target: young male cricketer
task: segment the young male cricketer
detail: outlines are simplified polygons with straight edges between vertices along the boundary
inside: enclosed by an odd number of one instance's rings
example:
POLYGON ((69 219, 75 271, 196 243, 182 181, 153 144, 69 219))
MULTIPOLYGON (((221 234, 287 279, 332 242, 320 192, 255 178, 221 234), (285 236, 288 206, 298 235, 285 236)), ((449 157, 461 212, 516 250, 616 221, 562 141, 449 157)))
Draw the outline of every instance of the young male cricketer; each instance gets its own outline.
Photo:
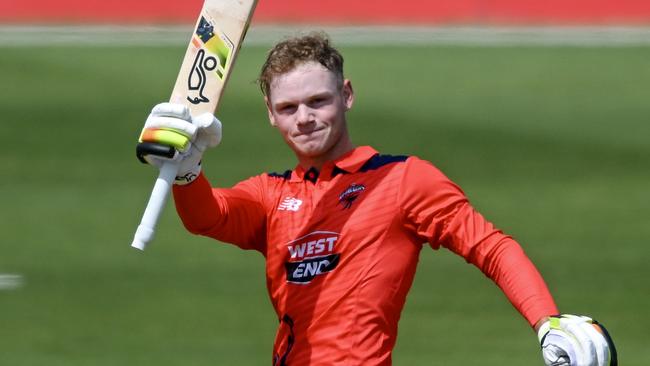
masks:
MULTIPOLYGON (((190 147, 175 156, 182 164, 173 191, 176 207, 185 226, 190 232, 261 252, 266 259, 266 272, 269 295, 280 322, 273 349, 273 365, 390 365, 400 314, 413 279, 422 245, 426 242, 434 249, 445 247, 476 266, 500 287, 509 300, 537 332, 546 365, 617 365, 615 349, 605 329, 587 316, 560 315, 543 279, 517 242, 497 229, 472 207, 462 190, 430 163, 413 156, 382 155, 369 146, 355 146, 348 135, 346 113, 354 104, 354 94, 351 82, 343 77, 343 59, 324 34, 309 34, 280 42, 269 53, 259 79, 271 125, 277 129, 299 161, 296 167, 283 173, 262 174, 245 180, 230 188, 213 188, 201 171, 201 157, 206 148, 218 145, 221 139, 221 123, 212 115, 191 116, 185 106, 166 103, 156 105, 145 123, 141 141, 166 143, 156 137, 156 129, 171 130, 191 140, 190 147)), ((146 160, 158 167, 164 159, 148 154, 146 160)))

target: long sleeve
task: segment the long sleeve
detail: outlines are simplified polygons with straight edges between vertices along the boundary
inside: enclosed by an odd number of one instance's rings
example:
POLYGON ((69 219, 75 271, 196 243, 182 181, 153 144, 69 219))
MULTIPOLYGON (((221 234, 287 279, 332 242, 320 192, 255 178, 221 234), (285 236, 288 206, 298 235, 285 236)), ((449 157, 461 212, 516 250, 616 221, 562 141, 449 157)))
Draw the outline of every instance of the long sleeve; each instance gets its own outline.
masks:
POLYGON ((263 182, 261 177, 254 177, 239 183, 231 188, 213 188, 202 173, 195 181, 190 184, 182 186, 174 186, 173 193, 176 209, 186 229, 192 233, 205 236, 236 245, 244 249, 253 249, 265 253, 266 239, 266 215, 263 202, 263 182))
POLYGON ((516 241, 496 228, 471 206, 462 190, 429 163, 415 158, 411 158, 402 183, 401 202, 405 224, 417 235, 436 249, 442 246, 461 256, 468 262, 476 266, 500 287, 508 299, 532 326, 542 317, 558 313, 555 303, 542 277, 516 241))

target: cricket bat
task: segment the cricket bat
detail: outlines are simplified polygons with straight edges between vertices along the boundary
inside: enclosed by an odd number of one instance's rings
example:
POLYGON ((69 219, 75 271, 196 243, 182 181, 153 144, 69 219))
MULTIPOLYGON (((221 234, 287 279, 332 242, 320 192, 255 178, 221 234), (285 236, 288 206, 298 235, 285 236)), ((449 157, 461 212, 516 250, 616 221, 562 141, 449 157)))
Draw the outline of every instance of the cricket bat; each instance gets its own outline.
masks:
MULTIPOLYGON (((218 105, 252 16, 257 0, 205 0, 193 32, 178 75, 171 97, 169 102, 187 104, 193 116, 207 112, 214 113, 218 105)), ((178 163, 168 162, 161 167, 140 224, 137 229, 131 246, 141 250, 153 239, 156 225, 168 198, 173 183, 178 172, 178 163)), ((172 157, 174 153, 173 147, 147 143, 138 145, 138 154, 153 153, 172 157)))

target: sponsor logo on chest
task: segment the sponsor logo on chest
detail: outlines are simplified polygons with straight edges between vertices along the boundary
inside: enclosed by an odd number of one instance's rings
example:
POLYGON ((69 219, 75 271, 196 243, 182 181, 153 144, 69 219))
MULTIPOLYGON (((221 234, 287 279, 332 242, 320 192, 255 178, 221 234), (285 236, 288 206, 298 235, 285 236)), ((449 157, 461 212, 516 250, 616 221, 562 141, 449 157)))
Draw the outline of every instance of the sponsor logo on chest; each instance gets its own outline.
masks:
POLYGON ((340 254, 335 252, 337 243, 340 237, 338 233, 326 231, 315 231, 300 238, 287 243, 287 247, 289 258, 285 264, 287 282, 301 284, 308 284, 317 276, 330 272, 338 266, 340 254))

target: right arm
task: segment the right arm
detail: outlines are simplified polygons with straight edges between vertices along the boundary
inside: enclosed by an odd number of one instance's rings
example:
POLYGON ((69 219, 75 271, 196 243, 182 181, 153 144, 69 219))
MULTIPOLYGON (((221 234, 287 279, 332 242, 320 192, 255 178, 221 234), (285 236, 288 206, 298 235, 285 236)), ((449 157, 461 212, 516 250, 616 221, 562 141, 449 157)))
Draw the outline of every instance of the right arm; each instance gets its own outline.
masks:
POLYGON ((229 189, 219 188, 212 188, 206 177, 201 173, 198 178, 188 185, 174 185, 173 194, 177 211, 184 225, 190 233, 210 237, 225 242, 234 244, 244 249, 254 249, 265 254, 266 230, 266 213, 264 208, 262 191, 264 182, 261 176, 251 178, 241 182, 229 189))
POLYGON ((172 161, 180 166, 173 187, 173 194, 178 212, 185 226, 190 232, 234 244, 245 249, 255 249, 264 253, 265 240, 266 214, 264 208, 264 181, 262 175, 244 181, 229 189, 212 188, 201 171, 202 154, 208 148, 217 146, 221 140, 221 124, 213 115, 208 113, 195 117, 191 116, 188 108, 184 105, 168 103, 162 103, 155 106, 146 121, 139 142, 137 151, 139 160, 160 167, 166 162, 172 161))

